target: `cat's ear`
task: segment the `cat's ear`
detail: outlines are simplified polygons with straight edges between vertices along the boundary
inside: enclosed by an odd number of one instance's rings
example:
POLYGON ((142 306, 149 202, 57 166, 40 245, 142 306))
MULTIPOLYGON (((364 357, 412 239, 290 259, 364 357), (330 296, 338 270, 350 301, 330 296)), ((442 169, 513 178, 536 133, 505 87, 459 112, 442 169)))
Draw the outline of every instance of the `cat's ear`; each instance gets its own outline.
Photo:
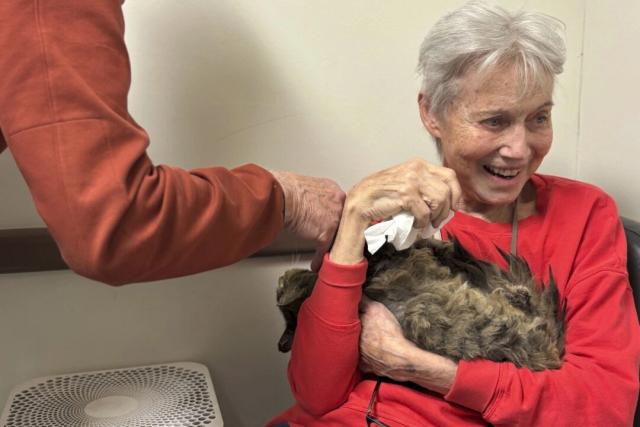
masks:
POLYGON ((565 298, 562 302, 562 308, 558 290, 551 266, 549 266, 548 271, 548 283, 545 288, 545 292, 550 300, 551 300, 552 306, 556 308, 557 312, 557 319, 563 322, 566 316, 567 306, 567 302, 565 298))
POLYGON ((506 261, 509 268, 509 271, 515 281, 520 283, 524 283, 531 279, 532 275, 529 266, 527 262, 524 258, 506 252, 496 245, 495 247, 502 257, 506 261))

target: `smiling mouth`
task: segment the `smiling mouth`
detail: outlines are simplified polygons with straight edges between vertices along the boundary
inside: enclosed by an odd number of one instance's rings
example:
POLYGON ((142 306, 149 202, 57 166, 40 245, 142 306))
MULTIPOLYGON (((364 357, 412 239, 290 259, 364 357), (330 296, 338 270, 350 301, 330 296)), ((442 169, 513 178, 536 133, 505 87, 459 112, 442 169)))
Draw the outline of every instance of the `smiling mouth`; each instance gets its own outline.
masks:
POLYGON ((520 173, 520 169, 509 169, 495 168, 485 165, 483 167, 486 171, 492 175, 503 179, 510 180, 516 177, 520 173))

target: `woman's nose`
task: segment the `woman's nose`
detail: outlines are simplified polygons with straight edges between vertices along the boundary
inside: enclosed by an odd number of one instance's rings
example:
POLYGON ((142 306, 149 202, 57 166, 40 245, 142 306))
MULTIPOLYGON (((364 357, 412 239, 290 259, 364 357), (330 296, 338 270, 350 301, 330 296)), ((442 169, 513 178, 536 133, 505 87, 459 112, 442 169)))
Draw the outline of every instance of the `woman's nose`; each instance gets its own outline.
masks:
POLYGON ((524 124, 517 124, 511 127, 511 131, 504 135, 504 139, 499 151, 500 155, 510 158, 519 159, 523 159, 528 156, 530 148, 528 142, 528 130, 524 124))

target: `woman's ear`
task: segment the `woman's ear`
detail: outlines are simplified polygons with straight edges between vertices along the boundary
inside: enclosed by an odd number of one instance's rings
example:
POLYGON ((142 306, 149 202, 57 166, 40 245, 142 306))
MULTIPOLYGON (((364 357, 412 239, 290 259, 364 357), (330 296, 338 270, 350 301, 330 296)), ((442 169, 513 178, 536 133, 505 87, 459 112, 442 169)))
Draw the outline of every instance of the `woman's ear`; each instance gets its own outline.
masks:
POLYGON ((421 92, 418 96, 418 102, 421 121, 427 130, 436 140, 440 140, 442 132, 440 122, 429 110, 429 105, 427 99, 421 92))

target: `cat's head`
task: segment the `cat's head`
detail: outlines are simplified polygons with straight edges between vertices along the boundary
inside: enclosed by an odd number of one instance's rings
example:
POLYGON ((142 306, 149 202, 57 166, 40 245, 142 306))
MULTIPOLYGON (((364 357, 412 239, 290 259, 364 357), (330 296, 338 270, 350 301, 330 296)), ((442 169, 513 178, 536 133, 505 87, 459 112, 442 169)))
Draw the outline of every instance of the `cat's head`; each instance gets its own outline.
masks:
POLYGON ((286 352, 290 351, 293 341, 297 324, 297 315, 301 305, 310 294, 317 278, 317 274, 309 270, 299 269, 290 269, 283 274, 279 279, 276 294, 278 307, 282 313, 285 320, 285 329, 278 343, 278 347, 281 352, 286 352))
POLYGON ((314 284, 317 277, 317 273, 304 269, 289 269, 279 278, 276 292, 277 302, 277 306, 285 306, 294 303, 298 300, 306 298, 309 295, 310 289, 314 284))

